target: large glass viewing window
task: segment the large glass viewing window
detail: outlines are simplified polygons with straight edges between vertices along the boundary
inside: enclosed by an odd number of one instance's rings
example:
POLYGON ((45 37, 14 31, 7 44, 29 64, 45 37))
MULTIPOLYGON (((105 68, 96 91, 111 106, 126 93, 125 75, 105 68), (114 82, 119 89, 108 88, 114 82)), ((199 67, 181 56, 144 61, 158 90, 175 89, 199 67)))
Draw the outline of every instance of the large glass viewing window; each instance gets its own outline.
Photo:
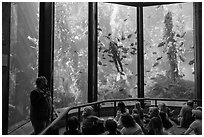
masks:
POLYGON ((137 54, 137 37, 136 32, 137 34, 136 27, 137 27, 136 20, 136 7, 133 7, 115 4, 105 3, 98 3, 98 26, 97 30, 98 34, 98 100, 116 99, 133 98, 137 97, 137 54))
MULTIPOLYGON (((180 99, 185 98, 192 99, 195 97, 194 70, 194 55, 193 22, 193 3, 179 3, 153 6, 147 6, 143 7, 144 58, 144 93, 145 97, 162 98, 175 98, 180 99)), ((138 98, 137 82, 138 78, 137 39, 137 7, 124 5, 98 2, 97 5, 98 28, 97 26, 97 45, 98 51, 97 62, 98 93, 97 97, 99 100, 130 98, 138 98)), ((56 108, 59 108, 87 103, 88 89, 88 3, 66 3, 56 2, 55 7, 54 64, 54 103, 56 108)))
POLYGON ((195 64, 194 47, 194 41, 193 18, 193 3, 177 3, 179 4, 174 4, 154 6, 144 7, 144 46, 144 78, 145 84, 144 89, 145 97, 158 98, 163 98, 186 99, 192 99, 195 97, 194 62, 195 64))
POLYGON ((26 3, 19 2, 15 3, 11 3, 11 18, 10 29, 11 27, 10 36, 10 59, 9 90, 9 108, 8 125, 10 131, 21 125, 29 120, 30 102, 30 93, 34 88, 35 83, 34 83, 37 76, 38 68, 38 51, 39 15, 39 3, 26 3))
POLYGON ((53 97, 55 108, 60 108, 74 106, 82 104, 87 103, 88 85, 88 3, 82 2, 71 2, 67 3, 59 2, 55 2, 55 16, 54 33, 55 31, 54 38, 54 86, 53 97))

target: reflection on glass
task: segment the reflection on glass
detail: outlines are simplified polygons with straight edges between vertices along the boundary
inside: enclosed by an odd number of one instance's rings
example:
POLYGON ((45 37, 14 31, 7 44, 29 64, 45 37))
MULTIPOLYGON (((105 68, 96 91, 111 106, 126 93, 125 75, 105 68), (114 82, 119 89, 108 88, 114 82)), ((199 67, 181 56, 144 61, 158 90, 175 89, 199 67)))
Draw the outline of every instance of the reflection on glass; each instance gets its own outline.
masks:
POLYGON ((88 19, 88 3, 78 2, 61 3, 56 2, 55 5, 55 31, 54 38, 55 36, 54 45, 54 104, 56 108, 59 108, 71 106, 83 104, 87 102, 88 78, 88 19))
POLYGON ((102 3, 98 3, 98 100, 116 99, 121 98, 126 98, 137 97, 136 92, 137 94, 137 51, 136 46, 137 48, 136 32, 137 34, 136 27, 136 7, 123 6, 114 4, 102 3))
POLYGON ((19 126, 29 120, 29 111, 30 103, 29 99, 30 93, 34 88, 34 81, 37 76, 38 69, 37 65, 38 53, 38 43, 39 9, 39 3, 22 3, 11 3, 11 33, 10 37, 11 41, 10 42, 10 66, 9 99, 9 119, 8 124, 9 126, 9 130, 11 130, 17 126, 19 126))
POLYGON ((194 98, 194 54, 193 31, 193 3, 181 3, 179 4, 163 5, 159 6, 145 7, 144 10, 144 48, 145 72, 145 97, 149 97, 174 98, 180 99, 183 98, 190 99, 194 98))

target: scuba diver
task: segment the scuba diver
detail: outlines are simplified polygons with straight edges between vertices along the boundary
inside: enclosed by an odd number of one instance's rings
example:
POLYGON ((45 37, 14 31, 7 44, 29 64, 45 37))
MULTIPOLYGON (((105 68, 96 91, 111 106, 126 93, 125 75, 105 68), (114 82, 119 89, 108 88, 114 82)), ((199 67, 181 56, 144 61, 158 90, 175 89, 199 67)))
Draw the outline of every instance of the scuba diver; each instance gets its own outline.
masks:
POLYGON ((117 70, 121 75, 125 75, 123 72, 123 68, 120 57, 120 50, 119 52, 118 47, 117 43, 116 43, 113 41, 112 40, 109 44, 109 53, 113 54, 111 56, 115 64, 117 70), (121 71, 120 69, 119 71, 119 67, 120 66, 121 71), (118 63, 119 65, 118 67, 118 63))

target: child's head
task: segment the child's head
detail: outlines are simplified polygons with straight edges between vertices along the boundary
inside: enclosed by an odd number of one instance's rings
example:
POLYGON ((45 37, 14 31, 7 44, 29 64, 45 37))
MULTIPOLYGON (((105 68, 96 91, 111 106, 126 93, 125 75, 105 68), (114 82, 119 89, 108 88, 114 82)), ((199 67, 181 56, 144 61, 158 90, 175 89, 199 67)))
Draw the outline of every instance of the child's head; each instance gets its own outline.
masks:
POLYGON ((68 126, 70 130, 76 130, 79 124, 79 122, 77 118, 78 117, 73 116, 69 119, 68 120, 68 126))
POLYGON ((122 101, 118 103, 118 110, 120 110, 123 114, 125 111, 125 106, 124 101, 123 103, 122 101))
POLYGON ((162 129, 163 129, 163 125, 161 119, 157 117, 153 117, 150 122, 150 128, 152 128, 155 134, 157 134, 161 133, 162 129))
POLYGON ((121 117, 121 121, 123 126, 127 128, 132 127, 136 126, 135 125, 135 122, 132 116, 128 113, 124 113, 121 117))
POLYGON ((141 106, 140 102, 136 102, 135 104, 135 108, 140 109, 141 107, 141 106))
POLYGON ((187 103, 188 106, 193 107, 194 103, 193 100, 188 100, 187 103))
POLYGON ((112 118, 108 118, 105 122, 105 128, 110 132, 115 132, 117 128, 117 124, 115 120, 112 118))
POLYGON ((192 110, 192 113, 196 119, 202 119, 202 111, 197 109, 198 110, 192 110))
POLYGON ((150 107, 149 111, 150 117, 158 116, 159 115, 159 111, 158 107, 150 107))
POLYGON ((134 114, 139 114, 138 109, 133 109, 132 112, 134 114))
POLYGON ((82 115, 84 118, 89 116, 93 115, 94 111, 93 107, 89 106, 86 106, 83 111, 82 115))
POLYGON ((160 105, 159 103, 160 111, 166 112, 166 104, 165 103, 161 103, 160 105))

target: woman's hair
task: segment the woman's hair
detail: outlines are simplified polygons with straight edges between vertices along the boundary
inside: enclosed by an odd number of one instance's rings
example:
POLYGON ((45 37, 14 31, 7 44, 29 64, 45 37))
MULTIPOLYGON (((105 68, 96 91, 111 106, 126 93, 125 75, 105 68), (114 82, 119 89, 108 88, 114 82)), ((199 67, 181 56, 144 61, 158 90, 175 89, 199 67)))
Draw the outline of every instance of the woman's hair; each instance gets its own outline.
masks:
POLYGON ((105 123, 105 128, 110 132, 115 132, 117 128, 117 125, 116 121, 112 118, 110 118, 106 120, 105 123))
POLYGON ((89 116, 93 115, 94 111, 93 107, 90 106, 86 106, 83 111, 82 116, 85 118, 89 116))
POLYGON ((161 133, 162 129, 163 129, 163 125, 161 119, 157 117, 153 117, 150 121, 150 128, 152 128, 152 130, 153 130, 155 134, 157 134, 161 133))
POLYGON ((135 105, 135 107, 133 108, 140 109, 141 109, 141 105, 140 102, 136 102, 135 105))
POLYGON ((78 125, 79 125, 79 121, 78 121, 77 117, 73 116, 69 119, 68 120, 68 126, 70 130, 74 130, 77 129, 78 125))
POLYGON ((139 114, 138 109, 133 109, 132 112, 132 114, 139 114))
POLYGON ((165 103, 161 103, 160 106, 160 110, 166 113, 167 113, 167 109, 165 103))
POLYGON ((137 124, 139 124, 142 128, 142 124, 140 119, 140 115, 138 114, 133 114, 133 116, 132 114, 133 118, 137 124))
POLYGON ((127 128, 132 127, 136 126, 135 125, 135 122, 132 116, 128 113, 124 113, 123 115, 122 113, 121 119, 122 125, 127 128))
POLYGON ((118 110, 122 111, 121 112, 121 113, 125 113, 126 112, 125 108, 125 105, 121 100, 118 104, 118 110))
POLYGON ((159 117, 159 111, 158 107, 150 107, 150 112, 149 110, 150 114, 150 117, 159 117))
POLYGON ((187 105, 193 107, 194 103, 193 100, 188 100, 187 103, 187 105))

